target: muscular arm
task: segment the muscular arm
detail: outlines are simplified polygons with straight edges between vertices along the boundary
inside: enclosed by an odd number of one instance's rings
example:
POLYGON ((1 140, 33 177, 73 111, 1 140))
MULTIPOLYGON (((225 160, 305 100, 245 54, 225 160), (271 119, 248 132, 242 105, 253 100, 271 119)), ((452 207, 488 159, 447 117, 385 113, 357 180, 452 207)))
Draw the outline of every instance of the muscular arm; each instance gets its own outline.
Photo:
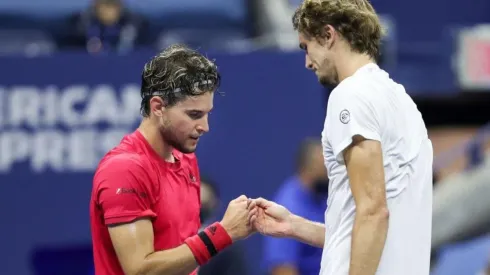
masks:
POLYGON ((325 239, 325 225, 323 224, 311 221, 308 220, 296 215, 291 216, 292 233, 291 237, 297 240, 315 247, 323 248, 324 243, 325 239))
POLYGON ((189 247, 185 244, 175 248, 163 251, 154 251, 154 235, 151 221, 148 219, 140 219, 130 223, 109 226, 109 231, 112 242, 118 258, 125 274, 130 275, 138 275, 142 274, 149 275, 157 274, 176 275, 187 275, 197 268, 198 265, 189 247))
POLYGON ((385 244, 388 228, 388 221, 389 213, 387 207, 384 174, 381 145, 379 141, 366 140, 359 136, 355 136, 352 145, 347 148, 343 154, 347 169, 350 185, 356 206, 356 213, 352 236, 350 270, 349 275, 373 275, 376 273, 385 244))

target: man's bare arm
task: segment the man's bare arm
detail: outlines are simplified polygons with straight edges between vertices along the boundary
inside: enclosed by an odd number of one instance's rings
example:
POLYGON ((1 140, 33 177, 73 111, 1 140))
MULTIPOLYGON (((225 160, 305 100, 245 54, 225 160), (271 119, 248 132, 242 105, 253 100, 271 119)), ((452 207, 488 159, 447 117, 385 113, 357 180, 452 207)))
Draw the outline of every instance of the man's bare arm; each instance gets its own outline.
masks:
POLYGON ((297 240, 315 247, 323 248, 325 239, 325 225, 323 224, 311 221, 308 220, 296 215, 292 215, 291 220, 292 230, 291 237, 297 240))
POLYGON ((111 239, 120 263, 125 274, 130 275, 138 275, 142 274, 149 275, 157 274, 180 275, 186 275, 190 273, 198 267, 198 265, 193 254, 188 246, 184 244, 173 249, 155 252, 154 249, 154 234, 152 224, 149 219, 142 219, 129 223, 108 227, 111 239))
POLYGON ((352 237, 350 270, 349 275, 374 275, 377 270, 384 247, 387 235, 389 214, 387 206, 385 180, 381 146, 380 142, 371 140, 366 140, 361 137, 356 136, 351 146, 344 150, 344 159, 346 164, 350 185, 356 206, 356 213, 352 237))

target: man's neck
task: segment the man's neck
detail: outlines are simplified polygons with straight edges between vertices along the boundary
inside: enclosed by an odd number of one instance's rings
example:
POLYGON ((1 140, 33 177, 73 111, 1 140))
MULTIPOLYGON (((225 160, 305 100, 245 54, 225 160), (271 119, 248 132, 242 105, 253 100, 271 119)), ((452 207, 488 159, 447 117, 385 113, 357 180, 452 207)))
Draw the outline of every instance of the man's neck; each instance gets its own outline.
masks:
POLYGON ((167 162, 174 162, 175 160, 172 154, 173 148, 164 142, 163 137, 162 139, 158 128, 152 122, 150 118, 144 118, 140 125, 138 129, 150 145, 155 152, 167 162))
POLYGON ((375 63, 374 59, 370 57, 370 56, 366 54, 362 54, 351 52, 345 52, 344 54, 340 55, 336 63, 337 73, 338 71, 339 82, 341 82, 345 79, 351 76, 358 70, 362 67, 366 65, 371 63, 375 63))

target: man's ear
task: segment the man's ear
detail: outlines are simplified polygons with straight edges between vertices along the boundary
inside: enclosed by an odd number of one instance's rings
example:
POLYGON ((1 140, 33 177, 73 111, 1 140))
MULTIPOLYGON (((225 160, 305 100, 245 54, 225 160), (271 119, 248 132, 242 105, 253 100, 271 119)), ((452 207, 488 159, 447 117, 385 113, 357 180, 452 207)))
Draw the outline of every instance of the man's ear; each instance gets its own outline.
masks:
POLYGON ((333 46, 335 38, 337 34, 337 32, 333 26, 331 25, 326 25, 324 28, 324 35, 325 33, 323 44, 327 46, 327 48, 331 48, 333 46))
POLYGON ((162 116, 165 109, 167 105, 163 99, 161 97, 157 96, 153 96, 150 100, 149 102, 150 108, 150 112, 153 113, 158 116, 162 116))

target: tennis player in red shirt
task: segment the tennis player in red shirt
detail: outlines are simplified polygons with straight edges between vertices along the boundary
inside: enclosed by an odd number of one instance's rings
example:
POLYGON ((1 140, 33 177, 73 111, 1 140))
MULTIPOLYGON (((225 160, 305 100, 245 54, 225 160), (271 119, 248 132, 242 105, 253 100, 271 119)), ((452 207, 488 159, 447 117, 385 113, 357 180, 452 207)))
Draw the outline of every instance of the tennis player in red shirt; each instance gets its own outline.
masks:
POLYGON ((144 117, 138 129, 127 136, 101 160, 94 177, 90 208, 95 271, 96 275, 120 275, 153 274, 178 275, 197 274, 197 268, 235 241, 245 238, 253 232, 250 220, 254 219, 256 212, 255 203, 243 196, 231 201, 222 220, 211 225, 198 234, 200 223, 200 179, 197 161, 194 153, 200 136, 209 131, 208 115, 213 107, 213 96, 219 85, 220 77, 215 64, 197 52, 176 44, 168 48, 148 62, 143 69, 141 92, 141 112, 144 117))

